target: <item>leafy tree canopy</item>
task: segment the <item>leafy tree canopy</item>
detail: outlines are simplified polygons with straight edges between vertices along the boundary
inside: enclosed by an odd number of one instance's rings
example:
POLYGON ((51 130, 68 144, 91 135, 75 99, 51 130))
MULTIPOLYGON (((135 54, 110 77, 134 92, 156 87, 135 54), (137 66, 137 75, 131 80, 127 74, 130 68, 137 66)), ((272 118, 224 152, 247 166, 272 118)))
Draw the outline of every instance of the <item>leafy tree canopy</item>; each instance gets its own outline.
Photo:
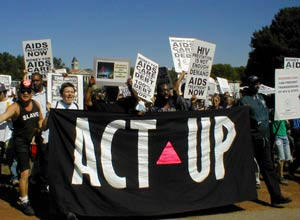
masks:
POLYGON ((214 77, 212 78, 220 77, 228 79, 230 81, 235 81, 240 80, 240 78, 244 75, 245 67, 242 66, 238 67, 233 67, 229 64, 215 64, 212 66, 211 77, 214 77))
POLYGON ((261 30, 254 32, 252 37, 250 47, 251 45, 252 50, 249 54, 249 58, 245 72, 247 76, 252 75, 256 75, 261 78, 263 83, 270 86, 274 86, 274 81, 275 69, 283 68, 284 62, 284 57, 300 57, 300 7, 283 8, 276 14, 270 26, 263 27, 261 30))

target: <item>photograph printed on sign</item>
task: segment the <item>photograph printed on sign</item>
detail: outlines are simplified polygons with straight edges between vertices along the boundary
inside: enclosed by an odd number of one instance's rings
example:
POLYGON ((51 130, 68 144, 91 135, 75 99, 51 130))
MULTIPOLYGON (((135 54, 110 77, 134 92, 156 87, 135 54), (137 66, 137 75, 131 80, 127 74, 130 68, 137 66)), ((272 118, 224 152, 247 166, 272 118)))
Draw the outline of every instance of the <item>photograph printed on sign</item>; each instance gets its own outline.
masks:
POLYGON ((114 63, 104 62, 98 62, 97 71, 97 78, 99 79, 103 78, 108 79, 113 79, 114 65, 114 63))
POLYGON ((120 86, 125 84, 126 83, 129 76, 130 68, 130 61, 127 59, 102 58, 97 58, 97 56, 94 60, 94 68, 95 72, 96 84, 99 86, 120 86))

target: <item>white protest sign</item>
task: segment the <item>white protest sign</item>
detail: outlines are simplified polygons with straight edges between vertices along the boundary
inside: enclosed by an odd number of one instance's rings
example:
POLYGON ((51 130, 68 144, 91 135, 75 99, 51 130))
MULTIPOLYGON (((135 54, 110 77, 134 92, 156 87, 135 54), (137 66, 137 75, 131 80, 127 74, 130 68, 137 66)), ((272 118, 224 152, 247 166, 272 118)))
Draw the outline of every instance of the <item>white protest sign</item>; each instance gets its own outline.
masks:
POLYGON ((232 82, 234 83, 229 83, 230 88, 233 93, 233 96, 236 98, 240 98, 240 83, 238 82, 232 82))
POLYGON ((67 73, 67 70, 64 68, 60 69, 55 69, 55 73, 59 74, 63 74, 67 73))
POLYGON ((189 67, 190 60, 192 51, 192 42, 196 39, 192 38, 185 38, 169 37, 169 39, 174 66, 177 73, 181 73, 183 71, 187 72, 189 67))
POLYGON ((300 68, 300 58, 296 58, 286 57, 284 59, 284 69, 299 68, 300 68))
POLYGON ((78 104, 79 109, 83 109, 83 76, 81 75, 69 75, 65 77, 60 74, 52 73, 48 73, 47 80, 47 98, 49 103, 50 101, 52 107, 54 108, 57 102, 57 101, 62 100, 62 98, 60 94, 60 89, 62 84, 68 82, 73 84, 75 88, 76 89, 75 94, 74 102, 78 104))
POLYGON ((17 94, 12 92, 14 91, 13 88, 12 86, 11 88, 11 76, 9 75, 0 75, 0 83, 2 83, 6 86, 5 87, 8 91, 7 90, 7 95, 8 97, 12 95, 13 94, 17 94))
POLYGON ((219 77, 217 77, 217 80, 219 84, 220 88, 221 95, 222 94, 226 93, 224 92, 230 92, 228 93, 232 94, 232 92, 227 79, 219 77))
POLYGON ((152 102, 151 98, 154 96, 155 88, 158 74, 159 66, 159 65, 151 60, 140 54, 138 54, 137 57, 136 63, 133 75, 133 86, 132 84, 133 89, 135 89, 138 94, 139 97, 148 101, 148 102, 152 102))
POLYGON ((260 84, 258 92, 259 93, 266 95, 275 94, 275 88, 269 87, 263 84, 260 84))
POLYGON ((210 97, 214 95, 217 91, 217 86, 215 80, 213 78, 209 77, 208 85, 207 96, 210 97))
POLYGON ((94 59, 94 69, 96 82, 98 86, 120 86, 124 85, 129 77, 130 69, 130 60, 128 59, 103 58, 96 57, 94 59))
POLYGON ((47 39, 43 40, 37 40, 23 41, 23 52, 25 64, 25 68, 28 73, 29 78, 33 72, 38 72, 43 75, 43 78, 46 78, 47 73, 52 71, 53 67, 54 67, 53 62, 51 43, 51 39, 47 39))
POLYGON ((184 98, 190 98, 194 95, 196 95, 198 99, 206 99, 209 78, 212 66, 216 46, 215 44, 199 40, 194 40, 192 47, 192 56, 190 62, 189 69, 187 73, 187 77, 185 89, 184 94, 184 98))
POLYGON ((276 69, 275 72, 275 111, 274 120, 284 120, 291 119, 300 118, 300 69, 276 69))
POLYGON ((125 98, 126 97, 131 96, 131 92, 129 90, 127 85, 123 85, 125 86, 119 86, 119 95, 121 95, 125 98))

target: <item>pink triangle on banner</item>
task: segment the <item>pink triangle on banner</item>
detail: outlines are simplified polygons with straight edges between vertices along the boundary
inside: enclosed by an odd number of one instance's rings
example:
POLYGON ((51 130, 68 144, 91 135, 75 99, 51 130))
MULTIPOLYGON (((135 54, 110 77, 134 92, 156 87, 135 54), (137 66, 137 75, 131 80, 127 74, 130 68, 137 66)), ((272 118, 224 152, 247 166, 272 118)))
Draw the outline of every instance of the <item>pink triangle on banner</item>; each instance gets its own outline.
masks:
POLYGON ((166 145, 157 162, 155 163, 158 165, 160 165, 165 164, 163 165, 170 164, 180 164, 181 162, 181 161, 175 150, 170 141, 168 141, 166 145))

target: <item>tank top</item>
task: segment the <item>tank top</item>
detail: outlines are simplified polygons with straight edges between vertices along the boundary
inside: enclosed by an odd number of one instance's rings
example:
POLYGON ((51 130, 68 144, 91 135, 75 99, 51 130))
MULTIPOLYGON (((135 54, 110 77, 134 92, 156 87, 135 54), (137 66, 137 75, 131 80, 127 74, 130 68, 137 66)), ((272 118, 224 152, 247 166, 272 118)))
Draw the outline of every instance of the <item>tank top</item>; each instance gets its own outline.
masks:
POLYGON ((30 111, 26 111, 24 107, 23 107, 18 100, 17 103, 19 106, 20 110, 20 114, 17 118, 17 119, 13 121, 13 126, 14 130, 13 135, 14 139, 21 139, 26 142, 31 142, 35 132, 35 128, 38 128, 39 114, 39 108, 35 101, 32 100, 32 110, 30 111))

